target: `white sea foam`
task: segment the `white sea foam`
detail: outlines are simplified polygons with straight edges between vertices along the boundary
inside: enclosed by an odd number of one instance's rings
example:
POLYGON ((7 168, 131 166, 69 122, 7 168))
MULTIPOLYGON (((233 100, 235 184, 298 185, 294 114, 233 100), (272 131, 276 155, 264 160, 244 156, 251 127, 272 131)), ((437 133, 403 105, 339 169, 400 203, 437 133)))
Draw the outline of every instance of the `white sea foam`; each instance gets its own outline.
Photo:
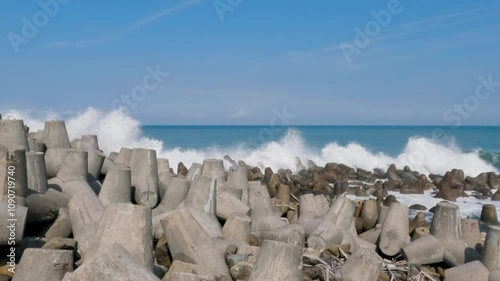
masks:
MULTIPOLYGON (((490 199, 484 200, 480 200, 472 196, 468 197, 464 197, 458 198, 456 202, 452 202, 460 207, 460 213, 463 218, 470 217, 470 218, 479 219, 481 214, 482 208, 484 204, 492 204, 496 206, 498 216, 500 216, 500 201, 491 201, 490 199)), ((394 195, 398 201, 404 205, 409 206, 416 204, 423 205, 429 210, 444 199, 432 197, 434 191, 428 190, 423 194, 401 194, 398 192, 389 192, 389 194, 394 195)), ((366 199, 371 197, 359 197, 352 195, 346 196, 351 199, 366 199)), ((432 218, 432 213, 428 212, 425 212, 426 218, 429 222, 432 218)), ((419 211, 410 210, 410 217, 414 217, 419 211)), ((468 195, 472 195, 472 192, 467 191, 468 195)), ((492 190, 493 194, 497 190, 492 190)))
MULTIPOLYGON (((402 152, 396 157, 392 157, 383 153, 371 151, 359 144, 353 143, 343 146, 333 142, 328 144, 318 151, 307 146, 299 131, 290 129, 282 139, 265 143, 256 148, 250 148, 244 145, 229 147, 210 147, 200 150, 185 148, 164 149, 162 141, 146 138, 141 135, 140 123, 120 110, 109 112, 103 112, 93 108, 89 108, 84 111, 66 119, 68 132, 71 139, 79 137, 84 134, 97 134, 100 146, 107 154, 111 151, 117 151, 122 147, 141 147, 157 150, 158 156, 168 158, 175 169, 177 163, 182 161, 188 167, 194 162, 200 163, 207 158, 221 158, 226 154, 237 160, 243 160, 248 164, 264 168, 268 166, 274 169, 285 168, 295 171, 297 156, 305 166, 311 160, 318 165, 323 165, 329 162, 342 163, 352 167, 370 170, 377 168, 385 169, 393 163, 400 168, 406 165, 417 171, 427 174, 432 173, 442 174, 453 168, 463 169, 466 175, 474 176, 485 171, 497 171, 494 166, 481 159, 478 151, 474 151, 465 153, 452 143, 443 144, 431 139, 420 137, 411 137, 402 152)), ((35 114, 29 111, 21 111, 9 110, 4 116, 11 115, 18 119, 23 119, 28 126, 33 130, 43 129, 44 121, 56 118, 61 118, 59 114, 52 112, 41 114, 35 114)))

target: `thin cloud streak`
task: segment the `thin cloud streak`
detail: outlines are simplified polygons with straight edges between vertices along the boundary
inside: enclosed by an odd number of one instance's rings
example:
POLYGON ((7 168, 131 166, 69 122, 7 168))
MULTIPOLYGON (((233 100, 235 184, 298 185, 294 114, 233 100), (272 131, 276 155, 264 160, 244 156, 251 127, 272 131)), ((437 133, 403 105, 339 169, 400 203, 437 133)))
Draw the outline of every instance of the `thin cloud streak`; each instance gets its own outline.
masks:
POLYGON ((132 24, 128 26, 121 28, 116 32, 112 34, 105 36, 84 40, 72 41, 61 41, 49 43, 46 45, 49 47, 84 47, 90 45, 96 45, 111 41, 117 40, 124 37, 130 33, 155 21, 165 16, 178 11, 186 9, 205 0, 184 0, 176 5, 165 9, 155 14, 139 20, 132 24))
MULTIPOLYGON (((435 29, 447 27, 483 19, 491 17, 500 14, 500 10, 494 10, 495 8, 499 8, 500 4, 496 4, 485 7, 459 12, 446 14, 435 16, 412 22, 402 24, 391 31, 386 35, 377 37, 372 39, 372 42, 382 42, 388 39, 401 37, 412 34, 435 30, 435 29)), ((304 58, 308 58, 335 53, 340 53, 341 51, 339 46, 340 42, 337 44, 311 50, 297 51, 290 51, 284 56, 287 57, 297 59, 304 58)))
POLYGON ((234 118, 242 117, 248 114, 249 112, 245 109, 240 109, 240 110, 232 114, 231 117, 234 118))
POLYGON ((496 4, 486 7, 478 8, 460 12, 441 15, 436 16, 416 21, 403 24, 403 26, 408 27, 420 26, 421 25, 430 24, 443 21, 454 18, 463 16, 472 15, 485 11, 490 11, 495 8, 500 7, 500 4, 496 4))

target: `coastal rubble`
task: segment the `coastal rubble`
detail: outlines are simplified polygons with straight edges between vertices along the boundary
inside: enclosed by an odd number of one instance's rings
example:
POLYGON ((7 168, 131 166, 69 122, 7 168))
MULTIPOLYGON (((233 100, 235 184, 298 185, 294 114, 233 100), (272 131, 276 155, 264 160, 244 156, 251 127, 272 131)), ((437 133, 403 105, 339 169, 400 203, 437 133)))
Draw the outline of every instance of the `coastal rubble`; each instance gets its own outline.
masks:
POLYGON ((82 280, 245 281, 309 281, 444 280, 449 281, 498 280, 500 269, 500 231, 495 205, 491 205, 491 200, 499 200, 499 175, 489 172, 466 178, 462 170, 452 170, 443 175, 422 175, 405 166, 401 171, 393 164, 385 172, 379 169, 368 171, 334 163, 319 167, 311 161, 306 166, 297 160, 297 171, 254 167, 227 157, 223 159, 207 159, 188 168, 181 161, 175 174, 167 158, 157 158, 156 151, 139 148, 123 148, 106 156, 99 148, 97 136, 85 135, 70 142, 64 121, 47 121, 44 130, 30 133, 21 120, 0 120, 0 189, 3 199, 0 203, 0 249, 14 252, 13 262, 7 255, 0 257, 0 280, 27 281, 31 280, 72 281, 82 280), (442 201, 429 211, 423 206, 406 206, 393 196, 394 192, 424 196, 430 192, 442 201), (456 201, 465 196, 473 196, 484 202, 481 216, 463 218, 456 201), (10 233, 9 213, 15 206, 16 228, 10 233), (11 187, 9 176, 15 179, 15 189, 11 187), (9 175, 9 169, 16 169, 15 175, 9 175), (15 275, 7 269, 15 267, 15 275))

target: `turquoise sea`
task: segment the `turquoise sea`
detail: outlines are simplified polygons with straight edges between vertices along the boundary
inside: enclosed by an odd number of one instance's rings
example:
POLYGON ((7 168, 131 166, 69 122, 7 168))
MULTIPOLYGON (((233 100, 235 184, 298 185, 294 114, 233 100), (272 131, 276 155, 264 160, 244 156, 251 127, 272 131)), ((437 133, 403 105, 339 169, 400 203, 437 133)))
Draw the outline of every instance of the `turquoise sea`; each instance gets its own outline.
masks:
POLYGON ((310 160, 318 164, 325 162, 340 162, 357 167, 366 168, 383 167, 392 161, 397 164, 411 164, 410 167, 423 172, 441 173, 451 167, 461 168, 472 174, 489 170, 498 171, 500 167, 500 127, 486 126, 465 126, 461 127, 429 126, 283 126, 272 127, 268 126, 168 126, 153 125, 140 127, 144 136, 162 141, 164 151, 172 155, 185 154, 187 158, 202 154, 206 156, 221 156, 226 153, 237 160, 261 161, 263 165, 284 164, 289 168, 299 159, 304 163, 310 160))

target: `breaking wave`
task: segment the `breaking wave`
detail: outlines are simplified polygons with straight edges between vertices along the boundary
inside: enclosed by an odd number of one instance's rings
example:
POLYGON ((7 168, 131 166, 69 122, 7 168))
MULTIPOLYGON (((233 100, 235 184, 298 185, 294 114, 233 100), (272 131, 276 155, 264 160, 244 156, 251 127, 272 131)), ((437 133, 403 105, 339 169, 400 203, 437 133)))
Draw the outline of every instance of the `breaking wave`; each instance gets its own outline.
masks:
MULTIPOLYGON (((269 166, 275 170, 279 168, 286 168, 296 171, 297 167, 297 157, 306 167, 310 161, 321 166, 329 162, 342 163, 352 167, 370 170, 377 168, 386 169, 389 165, 394 163, 399 169, 407 165, 412 169, 427 174, 433 173, 442 174, 454 168, 463 169, 466 175, 475 176, 482 172, 498 171, 494 164, 498 159, 498 155, 490 154, 477 150, 465 152, 452 142, 444 144, 425 137, 411 137, 399 155, 392 156, 379 152, 373 152, 360 144, 353 142, 343 146, 335 142, 331 142, 318 150, 308 146, 300 132, 290 128, 282 139, 265 143, 256 148, 251 148, 243 144, 232 147, 208 147, 204 149, 193 149, 181 147, 165 150, 162 141, 149 138, 142 135, 140 122, 127 115, 121 110, 103 112, 93 108, 89 108, 84 111, 65 117, 67 129, 71 140, 85 134, 98 134, 99 145, 104 152, 117 151, 122 147, 155 149, 159 157, 167 157, 175 170, 178 162, 182 162, 188 167, 194 162, 200 163, 207 158, 222 158, 227 155, 236 160, 242 160, 249 164, 264 168, 269 166)), ((53 112, 47 112, 39 114, 29 111, 8 110, 3 118, 11 116, 17 119, 23 119, 31 131, 42 130, 45 120, 62 119, 60 114, 53 112)))

